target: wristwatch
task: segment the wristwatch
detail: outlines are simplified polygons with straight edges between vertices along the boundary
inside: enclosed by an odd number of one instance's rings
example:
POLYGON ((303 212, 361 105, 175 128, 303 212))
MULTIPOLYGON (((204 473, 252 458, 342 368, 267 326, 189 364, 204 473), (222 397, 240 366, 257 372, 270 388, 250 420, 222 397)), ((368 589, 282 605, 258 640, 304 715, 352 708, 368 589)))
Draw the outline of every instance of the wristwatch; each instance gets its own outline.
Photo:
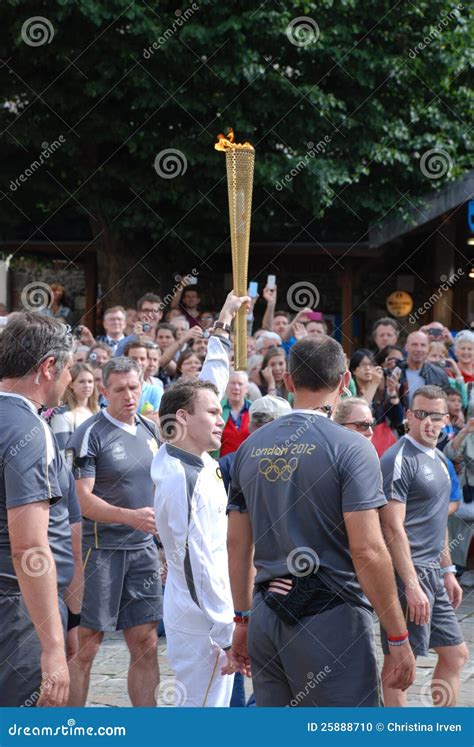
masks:
POLYGON ((214 323, 214 328, 217 329, 222 329, 230 335, 232 330, 231 326, 228 324, 218 321, 214 323))

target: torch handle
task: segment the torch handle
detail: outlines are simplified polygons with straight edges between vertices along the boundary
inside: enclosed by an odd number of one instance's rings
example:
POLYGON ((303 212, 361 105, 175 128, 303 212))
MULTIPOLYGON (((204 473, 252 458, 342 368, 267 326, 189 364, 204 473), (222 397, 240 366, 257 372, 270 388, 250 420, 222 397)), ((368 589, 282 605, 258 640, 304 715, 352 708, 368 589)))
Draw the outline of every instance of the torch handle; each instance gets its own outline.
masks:
POLYGON ((247 311, 245 305, 238 310, 234 322, 234 369, 237 371, 247 371, 247 311))

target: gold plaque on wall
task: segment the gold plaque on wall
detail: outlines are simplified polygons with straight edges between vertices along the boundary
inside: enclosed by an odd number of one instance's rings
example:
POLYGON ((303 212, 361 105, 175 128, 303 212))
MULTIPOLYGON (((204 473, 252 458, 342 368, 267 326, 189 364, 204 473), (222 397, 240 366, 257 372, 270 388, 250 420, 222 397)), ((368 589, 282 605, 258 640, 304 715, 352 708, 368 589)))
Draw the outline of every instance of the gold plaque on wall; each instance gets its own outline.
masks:
POLYGON ((403 317, 408 315, 411 313, 413 306, 413 298, 409 293, 402 291, 395 291, 388 296, 386 302, 386 307, 390 314, 396 317, 403 317))

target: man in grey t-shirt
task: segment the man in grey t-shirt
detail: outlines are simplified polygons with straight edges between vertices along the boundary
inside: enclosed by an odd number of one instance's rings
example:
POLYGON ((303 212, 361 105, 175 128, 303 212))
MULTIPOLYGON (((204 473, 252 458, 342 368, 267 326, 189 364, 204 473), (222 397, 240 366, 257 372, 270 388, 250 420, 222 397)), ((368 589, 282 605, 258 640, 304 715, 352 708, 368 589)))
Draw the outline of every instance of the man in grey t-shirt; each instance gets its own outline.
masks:
POLYGON ((35 313, 12 314, 0 338, 0 376, 2 380, 0 400, 0 706, 66 706, 68 697, 69 679, 64 640, 68 613, 64 598, 74 571, 67 506, 69 480, 53 434, 37 412, 40 407, 56 407, 70 380, 72 337, 60 322, 35 313))
POLYGON ((162 605, 158 550, 153 536, 156 532, 153 507, 153 484, 150 477, 151 462, 159 444, 154 424, 137 414, 141 391, 141 369, 135 360, 124 358, 113 358, 103 368, 104 386, 108 407, 82 424, 72 435, 66 447, 66 457, 73 465, 78 494, 84 518, 83 535, 85 585, 79 632, 79 650, 71 662, 71 706, 85 706, 92 663, 106 631, 122 630, 131 655, 128 682, 129 695, 133 706, 156 706, 155 692, 159 682, 156 625, 162 614, 162 605))
MULTIPOLYGON (((385 494, 389 504, 380 511, 382 526, 397 574, 400 601, 406 614, 410 642, 415 655, 427 655, 430 647, 438 653, 438 662, 433 675, 432 692, 434 705, 455 706, 459 686, 459 677, 467 657, 467 649, 454 610, 462 601, 462 591, 456 580, 448 543, 447 524, 451 486, 446 457, 435 447, 443 426, 448 422, 446 393, 437 386, 427 385, 417 390, 413 396, 411 409, 406 411, 410 432, 387 451, 381 460, 385 494)), ((382 644, 386 655, 383 669, 385 702, 389 706, 404 706, 406 699, 405 693, 388 685, 392 663, 382 622, 382 644)))
MULTIPOLYGON (((286 385, 294 395, 295 411, 258 430, 241 445, 235 457, 229 494, 229 564, 237 623, 233 646, 234 663, 241 672, 252 675, 257 706, 313 705, 326 706, 376 706, 380 703, 373 635, 372 605, 395 637, 405 628, 395 586, 392 565, 381 534, 378 509, 385 504, 378 458, 371 444, 359 434, 353 433, 328 419, 349 380, 341 345, 328 337, 300 341, 291 348, 286 385), (252 549, 254 554, 256 592, 252 603, 252 549)), ((405 689, 414 679, 414 659, 408 644, 393 651, 397 672, 391 679, 405 689)))

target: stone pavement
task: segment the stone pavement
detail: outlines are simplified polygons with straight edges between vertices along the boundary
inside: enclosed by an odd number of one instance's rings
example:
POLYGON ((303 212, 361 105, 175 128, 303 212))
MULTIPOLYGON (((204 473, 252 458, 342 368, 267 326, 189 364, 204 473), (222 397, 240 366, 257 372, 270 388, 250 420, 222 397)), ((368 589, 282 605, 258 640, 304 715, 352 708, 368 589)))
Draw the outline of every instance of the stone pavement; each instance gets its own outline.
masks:
MULTIPOLYGON (((105 637, 92 669, 88 706, 105 706, 114 707, 131 705, 127 693, 127 673, 129 656, 121 633, 108 633, 105 637)), ((470 653, 470 658, 462 675, 459 706, 474 706, 474 589, 464 589, 464 600, 457 613, 470 653)), ((408 704, 412 706, 428 706, 430 702, 428 683, 430 682, 436 660, 434 652, 425 657, 419 657, 417 661, 417 678, 409 693, 408 704)), ((166 661, 166 638, 159 638, 159 660, 162 683, 172 681, 173 675, 166 661)), ((380 663, 382 663, 382 654, 377 631, 377 647, 380 663)), ((251 681, 246 682, 246 692, 251 693, 251 681)))

